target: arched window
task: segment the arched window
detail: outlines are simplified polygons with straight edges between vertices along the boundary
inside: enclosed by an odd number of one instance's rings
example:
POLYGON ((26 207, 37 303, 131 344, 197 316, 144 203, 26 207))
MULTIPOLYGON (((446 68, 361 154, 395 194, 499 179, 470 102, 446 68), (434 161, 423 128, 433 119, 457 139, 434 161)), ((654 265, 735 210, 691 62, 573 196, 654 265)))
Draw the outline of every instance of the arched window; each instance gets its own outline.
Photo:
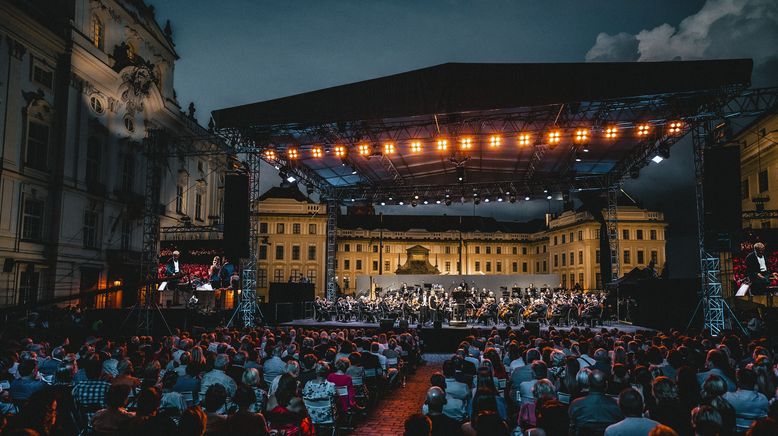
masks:
POLYGON ((101 50, 104 50, 105 44, 105 30, 103 22, 96 16, 92 16, 92 41, 95 46, 96 47, 101 50))

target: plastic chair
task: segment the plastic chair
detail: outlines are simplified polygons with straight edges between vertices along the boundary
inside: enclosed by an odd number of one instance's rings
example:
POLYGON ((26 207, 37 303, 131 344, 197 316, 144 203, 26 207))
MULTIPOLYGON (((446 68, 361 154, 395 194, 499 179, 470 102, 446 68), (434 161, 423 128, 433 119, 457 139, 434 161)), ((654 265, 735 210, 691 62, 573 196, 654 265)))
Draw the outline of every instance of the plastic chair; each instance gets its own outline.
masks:
POLYGON ((304 405, 309 412, 312 422, 317 429, 317 434, 319 434, 319 429, 323 429, 329 431, 332 436, 336 436, 338 432, 338 427, 332 404, 328 399, 309 399, 303 398, 304 405), (316 421, 313 417, 318 415, 316 411, 326 412, 327 419, 316 421))
MULTIPOLYGON (((346 410, 342 410, 343 414, 346 418, 347 423, 345 427, 341 427, 342 429, 349 430, 353 430, 352 421, 353 423, 353 413, 350 406, 346 410)), ((336 386, 336 394, 338 398, 345 397, 347 400, 349 395, 347 386, 336 386)), ((353 378, 352 383, 353 385, 353 378)))

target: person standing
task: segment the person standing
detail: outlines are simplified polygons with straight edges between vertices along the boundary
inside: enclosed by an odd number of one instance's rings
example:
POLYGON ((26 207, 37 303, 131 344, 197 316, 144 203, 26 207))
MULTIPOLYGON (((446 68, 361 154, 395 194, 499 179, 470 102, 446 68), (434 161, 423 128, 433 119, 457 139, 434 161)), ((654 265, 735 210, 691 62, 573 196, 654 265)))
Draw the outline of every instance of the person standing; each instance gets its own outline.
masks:
POLYGON ((178 304, 178 288, 181 276, 183 272, 181 266, 179 258, 181 253, 177 250, 172 252, 172 257, 167 261, 165 272, 165 276, 168 277, 166 289, 173 292, 173 304, 178 304))
POLYGON ((752 294, 761 294, 765 293, 770 283, 766 259, 764 255, 765 249, 765 244, 758 242, 754 244, 752 252, 748 254, 745 261, 746 265, 746 273, 750 280, 751 284, 750 290, 752 294))

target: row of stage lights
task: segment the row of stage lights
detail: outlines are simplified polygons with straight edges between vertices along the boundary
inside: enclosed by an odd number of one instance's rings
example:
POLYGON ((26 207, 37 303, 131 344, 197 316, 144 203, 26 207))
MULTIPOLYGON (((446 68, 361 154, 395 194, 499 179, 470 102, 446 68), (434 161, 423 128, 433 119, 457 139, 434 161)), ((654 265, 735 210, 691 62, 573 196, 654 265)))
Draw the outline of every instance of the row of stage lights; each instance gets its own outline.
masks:
MULTIPOLYGON (((581 146, 583 152, 589 152, 588 146, 592 135, 590 129, 575 129, 572 135, 573 142, 581 146)), ((560 144, 563 139, 563 130, 556 129, 550 131, 545 135, 546 143, 552 147, 560 144)), ((666 124, 665 131, 668 136, 675 136, 681 134, 684 128, 684 123, 679 120, 666 124)), ((355 149, 360 156, 367 157, 376 154, 376 150, 372 144, 366 143, 358 143, 355 149)), ((475 146, 475 139, 471 136, 459 137, 459 149, 465 152, 473 150, 475 146)), ((646 137, 652 132, 655 126, 651 124, 639 124, 634 127, 635 137, 646 137)), ((533 137, 530 133, 521 133, 515 136, 516 142, 519 147, 524 147, 532 145, 533 137)), ((486 145, 491 149, 496 149, 502 146, 504 139, 502 135, 495 134, 489 136, 486 145)), ((602 131, 603 137, 608 140, 614 140, 619 137, 619 128, 615 126, 607 126, 602 131)), ((449 152, 450 143, 448 138, 438 138, 433 145, 438 152, 449 152)), ((398 147, 392 142, 384 142, 381 148, 382 155, 395 155, 398 151, 398 147)), ((337 158, 346 158, 349 152, 348 146, 343 145, 336 145, 331 149, 337 158)), ((296 160, 302 157, 302 151, 296 147, 291 146, 286 149, 286 157, 290 160, 296 160)), ((409 149, 412 154, 422 153, 424 146, 421 140, 410 140, 409 149)), ((310 158, 322 158, 329 150, 317 145, 310 149, 310 158)), ((266 159, 274 160, 280 157, 275 149, 270 148, 265 150, 264 155, 266 159)))
MULTIPOLYGON (((420 205, 426 205, 433 204, 450 206, 455 201, 451 194, 446 193, 440 198, 432 200, 427 198, 422 198, 418 195, 414 195, 409 199, 395 199, 394 195, 375 202, 379 206, 394 205, 410 205, 413 207, 420 205)), ((458 200, 462 202, 472 200, 476 206, 482 202, 486 203, 495 202, 505 202, 514 203, 522 198, 513 193, 509 192, 496 195, 485 195, 475 192, 471 198, 464 196, 459 196, 458 200)), ((545 189, 542 197, 535 197, 534 199, 541 199, 552 200, 553 196, 545 189)), ((533 198, 528 195, 523 197, 523 201, 531 201, 533 198)), ((355 203, 356 199, 353 198, 350 200, 355 203)))

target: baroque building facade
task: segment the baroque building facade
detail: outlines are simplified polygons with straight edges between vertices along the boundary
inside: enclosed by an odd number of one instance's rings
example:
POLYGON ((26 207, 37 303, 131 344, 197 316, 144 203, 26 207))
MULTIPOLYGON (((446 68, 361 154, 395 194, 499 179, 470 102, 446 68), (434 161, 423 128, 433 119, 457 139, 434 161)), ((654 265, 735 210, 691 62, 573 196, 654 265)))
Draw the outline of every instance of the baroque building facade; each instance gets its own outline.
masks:
MULTIPOLYGON (((365 290, 355 288, 357 275, 393 275, 405 263, 409 250, 427 249, 429 262, 441 275, 506 274, 559 274, 561 287, 572 288, 577 285, 586 290, 603 289, 600 280, 599 250, 600 225, 589 212, 567 211, 558 216, 526 223, 502 222, 489 218, 474 216, 438 216, 347 214, 339 216, 337 226, 336 279, 341 292, 349 293, 365 290)), ((326 226, 326 205, 312 202, 295 188, 273 188, 260 199, 260 233, 261 243, 258 265, 258 294, 266 299, 271 282, 284 282, 305 276, 315 283, 316 295, 324 295, 325 282, 326 226)), ((653 260, 659 273, 665 262, 666 223, 662 213, 645 210, 635 206, 620 206, 618 210, 620 245, 620 258, 622 274, 636 267, 647 267, 653 260)))
MULTIPOLYGON (((177 57, 169 24, 163 27, 156 22, 153 8, 140 0, 56 0, 40 1, 0 0, 0 57, 8 67, 0 68, 0 137, 3 143, 0 181, 0 255, 4 260, 0 291, 0 305, 16 305, 113 286, 136 289, 139 284, 143 229, 142 225, 147 164, 142 143, 150 130, 163 130, 174 136, 206 136, 207 131, 196 123, 193 106, 187 114, 182 111, 174 89, 174 68, 177 57)), ((164 157, 159 208, 160 226, 169 227, 220 223, 224 157, 164 157)), ((132 304, 135 293, 128 291, 81 299, 80 304, 93 307, 109 307, 132 304)))

